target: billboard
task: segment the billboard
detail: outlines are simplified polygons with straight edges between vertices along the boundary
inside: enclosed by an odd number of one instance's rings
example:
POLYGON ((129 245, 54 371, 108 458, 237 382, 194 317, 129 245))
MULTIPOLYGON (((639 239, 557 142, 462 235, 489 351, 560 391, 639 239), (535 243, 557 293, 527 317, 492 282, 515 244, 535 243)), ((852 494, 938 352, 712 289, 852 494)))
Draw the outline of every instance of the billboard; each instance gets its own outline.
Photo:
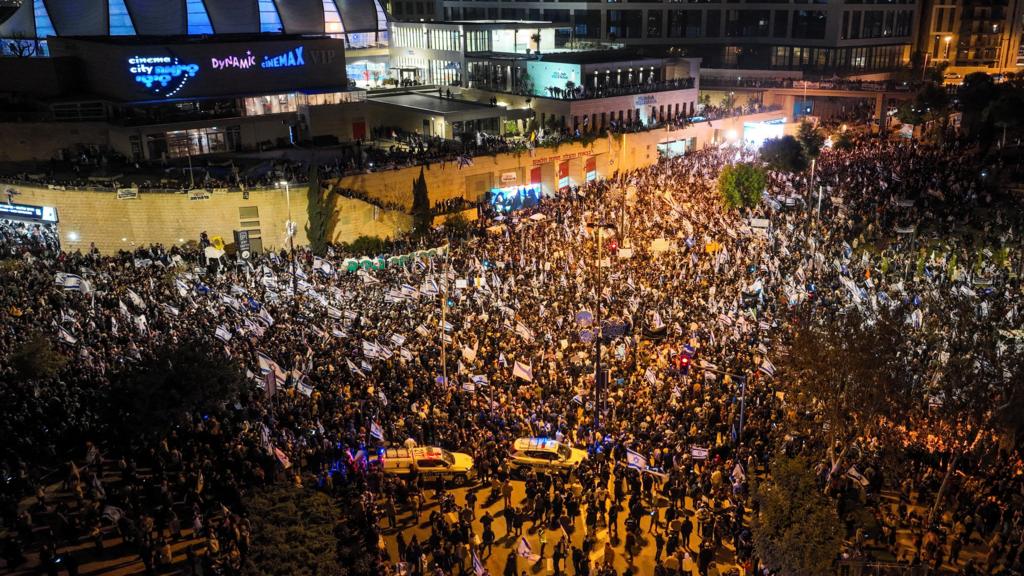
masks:
POLYGON ((743 130, 743 139, 744 145, 755 149, 759 149, 767 139, 776 139, 784 136, 784 132, 786 119, 784 118, 757 122, 745 122, 743 130))
POLYGON ((347 85, 343 41, 329 38, 306 38, 261 40, 205 41, 185 40, 163 43, 120 41, 99 41, 69 38, 55 38, 49 43, 53 56, 70 56, 78 59, 89 91, 120 101, 155 101, 293 92, 306 90, 343 89, 347 85))
POLYGON ((580 84, 581 72, 580 65, 555 62, 539 61, 528 61, 527 66, 527 73, 533 87, 534 95, 551 96, 546 88, 553 87, 565 89, 567 82, 572 81, 576 86, 580 84))

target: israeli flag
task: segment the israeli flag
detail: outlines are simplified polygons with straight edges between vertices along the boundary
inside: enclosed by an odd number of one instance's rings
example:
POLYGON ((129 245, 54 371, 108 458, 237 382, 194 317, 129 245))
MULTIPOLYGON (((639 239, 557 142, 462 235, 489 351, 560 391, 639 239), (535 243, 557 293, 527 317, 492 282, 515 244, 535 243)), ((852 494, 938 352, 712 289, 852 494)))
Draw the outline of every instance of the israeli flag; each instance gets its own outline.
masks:
POLYGON ((759 367, 759 371, 765 374, 770 377, 774 377, 776 367, 765 357, 759 367))
POLYGON ((370 434, 371 436, 381 441, 385 440, 384 439, 384 434, 382 429, 380 425, 376 422, 371 422, 370 434))
POLYGON ((517 377, 529 382, 533 382, 532 364, 524 364, 518 361, 515 361, 513 369, 513 377, 517 377))
POLYGON ((224 326, 222 324, 216 328, 215 333, 215 337, 221 340, 222 342, 227 343, 231 340, 232 336, 231 331, 224 326))
POLYGON ((58 329, 59 336, 62 341, 70 345, 73 345, 77 343, 77 338, 72 335, 72 334, 62 327, 58 329))
POLYGON ((476 386, 481 386, 489 384, 489 378, 485 375, 475 375, 470 378, 476 386))
POLYGON ((472 555, 472 561, 474 573, 475 576, 483 576, 487 573, 486 569, 483 564, 480 560, 475 552, 472 555))
POLYGON ((137 293, 130 289, 127 290, 127 295, 134 305, 138 308, 145 308, 145 303, 141 297, 137 293))
POLYGON ((521 537, 516 550, 518 556, 529 559, 533 554, 532 548, 528 542, 525 537, 521 537))
POLYGON ((626 459, 627 461, 627 466, 641 471, 646 471, 648 467, 648 463, 647 459, 635 451, 627 449, 626 459))

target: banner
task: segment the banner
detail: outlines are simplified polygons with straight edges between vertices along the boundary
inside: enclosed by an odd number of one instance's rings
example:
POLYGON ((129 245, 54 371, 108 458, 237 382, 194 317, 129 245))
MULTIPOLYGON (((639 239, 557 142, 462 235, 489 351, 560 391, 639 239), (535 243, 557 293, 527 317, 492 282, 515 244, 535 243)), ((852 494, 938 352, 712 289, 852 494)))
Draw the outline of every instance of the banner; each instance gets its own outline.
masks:
POLYGON ((139 191, 138 188, 120 188, 116 190, 116 198, 119 200, 134 199, 138 199, 139 195, 139 191))

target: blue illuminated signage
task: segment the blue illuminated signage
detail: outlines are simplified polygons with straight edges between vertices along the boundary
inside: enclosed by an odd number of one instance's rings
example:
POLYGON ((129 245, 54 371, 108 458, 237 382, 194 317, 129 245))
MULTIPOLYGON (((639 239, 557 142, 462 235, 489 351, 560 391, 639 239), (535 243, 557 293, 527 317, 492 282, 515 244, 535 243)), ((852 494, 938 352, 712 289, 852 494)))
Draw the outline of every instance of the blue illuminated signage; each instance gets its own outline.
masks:
POLYGON ((199 65, 180 62, 177 57, 163 56, 151 57, 135 56, 128 59, 130 73, 134 74, 134 81, 155 93, 167 97, 171 97, 182 89, 191 77, 195 77, 199 70, 199 65))
POLYGON ((261 67, 266 69, 279 68, 301 67, 305 65, 303 54, 304 47, 300 46, 276 56, 264 56, 261 67))

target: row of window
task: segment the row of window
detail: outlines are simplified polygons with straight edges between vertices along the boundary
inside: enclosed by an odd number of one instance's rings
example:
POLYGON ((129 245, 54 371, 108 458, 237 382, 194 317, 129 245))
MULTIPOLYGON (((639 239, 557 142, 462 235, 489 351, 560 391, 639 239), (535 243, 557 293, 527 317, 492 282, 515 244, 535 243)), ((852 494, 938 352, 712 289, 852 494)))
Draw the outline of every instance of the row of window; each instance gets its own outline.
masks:
POLYGON ((905 60, 905 46, 893 45, 895 46, 875 46, 851 48, 817 48, 778 46, 774 48, 771 65, 776 68, 830 68, 868 70, 888 69, 901 65, 905 60))
POLYGON ((878 10, 844 10, 840 33, 842 39, 863 39, 910 36, 913 20, 913 11, 909 10, 886 11, 878 10))
MULTIPOLYGON (((647 10, 646 33, 647 38, 671 38, 703 38, 734 37, 741 38, 766 37, 812 39, 825 39, 827 14, 820 10, 724 10, 724 28, 722 10, 668 10, 666 19, 664 10, 647 10), (774 11, 774 26, 772 17, 774 11)), ((607 35, 619 38, 643 38, 642 22, 643 10, 608 10, 607 15, 607 35)))

